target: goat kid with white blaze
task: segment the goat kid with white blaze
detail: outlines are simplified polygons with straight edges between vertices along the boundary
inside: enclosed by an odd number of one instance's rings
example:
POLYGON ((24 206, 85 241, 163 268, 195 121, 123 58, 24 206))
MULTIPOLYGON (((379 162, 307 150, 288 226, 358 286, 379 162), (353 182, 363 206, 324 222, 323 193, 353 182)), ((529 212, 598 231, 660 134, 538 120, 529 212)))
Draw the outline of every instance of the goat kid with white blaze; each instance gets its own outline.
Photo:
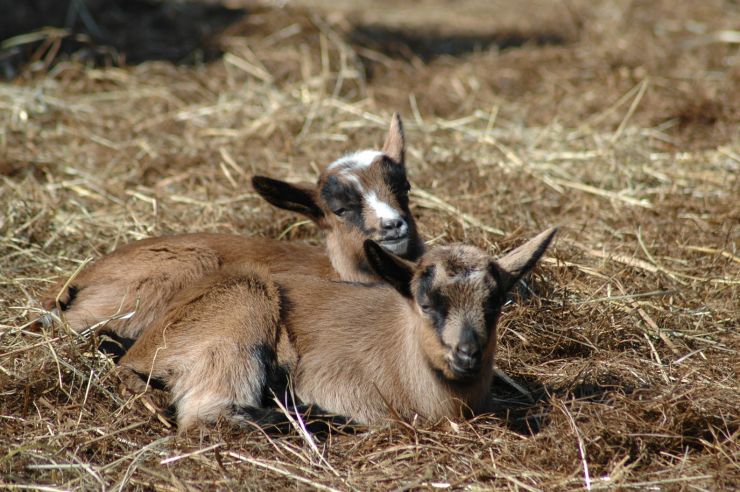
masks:
POLYGON ((405 165, 405 141, 401 119, 394 113, 382 151, 367 150, 348 155, 328 165, 319 177, 317 185, 293 184, 257 175, 252 181, 255 190, 272 205, 305 215, 326 232, 326 250, 302 243, 245 237, 231 234, 183 234, 145 239, 125 245, 84 268, 61 293, 65 279, 52 286, 42 299, 42 306, 51 313, 37 321, 36 325, 48 325, 58 315, 56 299, 60 292, 59 305, 71 329, 80 332, 102 321, 106 332, 124 339, 136 339, 144 329, 165 312, 167 306, 181 289, 222 268, 230 268, 245 262, 263 264, 275 272, 285 272, 363 282, 378 280, 367 264, 363 249, 364 239, 373 239, 389 250, 411 260, 418 258, 423 251, 423 242, 418 235, 414 218, 408 207, 408 184, 405 165), (134 313, 119 319, 109 319, 118 313, 134 313))
POLYGON ((362 423, 377 423, 397 415, 407 420, 418 415, 434 420, 445 417, 453 418, 487 409, 496 343, 496 324, 507 292, 542 256, 557 231, 551 228, 497 260, 475 247, 462 245, 439 246, 427 252, 415 263, 400 258, 369 240, 363 245, 370 267, 385 283, 363 284, 340 282, 286 273, 272 274, 263 268, 240 265, 239 269, 224 270, 200 282, 174 300, 168 313, 141 336, 121 361, 119 373, 124 384, 137 393, 146 389, 146 381, 156 381, 171 391, 171 402, 181 431, 201 421, 212 422, 222 416, 237 423, 251 421, 266 425, 285 418, 271 403, 273 393, 283 399, 288 378, 300 403, 362 423))

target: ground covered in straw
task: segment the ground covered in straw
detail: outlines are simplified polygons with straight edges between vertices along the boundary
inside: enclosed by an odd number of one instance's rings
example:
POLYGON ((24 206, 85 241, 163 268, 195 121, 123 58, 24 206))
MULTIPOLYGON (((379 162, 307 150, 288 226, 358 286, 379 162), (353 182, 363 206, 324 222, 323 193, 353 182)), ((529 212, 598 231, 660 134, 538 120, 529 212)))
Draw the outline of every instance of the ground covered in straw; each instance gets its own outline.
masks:
MULTIPOLYGON (((101 48, 94 35, 70 37, 53 30, 7 43, 0 64, 8 79, 0 89, 0 489, 235 489, 408 490, 429 488, 539 490, 595 489, 732 490, 740 484, 738 361, 740 294, 740 95, 739 8, 736 2, 617 1, 505 2, 423 0, 393 11, 391 2, 297 2, 237 5, 89 0, 77 23, 80 30, 99 28, 114 48, 101 48), (140 401, 124 400, 111 377, 112 361, 96 351, 92 340, 73 337, 60 328, 39 335, 24 328, 39 294, 54 278, 71 275, 82 263, 135 239, 176 232, 215 231, 319 242, 317 229, 260 201, 249 187, 249 175, 260 173, 293 180, 315 178, 318 168, 348 151, 380 144, 391 112, 399 111, 406 122, 413 208, 424 236, 433 244, 464 240, 498 254, 551 225, 561 225, 558 241, 513 304, 506 308, 500 323, 498 365, 516 385, 497 380, 493 390, 501 411, 469 421, 398 424, 314 440, 298 434, 281 438, 217 425, 179 436, 140 401)), ((11 26, 35 30, 30 12, 11 26)))

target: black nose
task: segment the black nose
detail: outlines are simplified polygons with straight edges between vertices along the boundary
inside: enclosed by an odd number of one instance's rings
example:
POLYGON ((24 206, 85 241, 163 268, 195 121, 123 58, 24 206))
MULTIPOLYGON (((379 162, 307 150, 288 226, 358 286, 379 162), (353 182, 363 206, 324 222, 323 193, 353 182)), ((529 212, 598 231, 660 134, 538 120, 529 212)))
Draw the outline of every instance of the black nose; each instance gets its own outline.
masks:
POLYGON ((473 376, 478 372, 481 366, 481 353, 476 343, 467 341, 459 343, 455 349, 451 366, 454 371, 463 376, 473 376))
POLYGON ((476 343, 470 342, 465 342, 460 344, 456 347, 455 354, 458 359, 464 362, 474 362, 478 357, 479 353, 479 349, 476 343))
POLYGON ((380 225, 382 232, 382 240, 386 241, 395 240, 401 240, 406 238, 409 233, 408 225, 404 219, 400 217, 396 218, 380 218, 380 225))
POLYGON ((398 218, 385 218, 381 219, 380 224, 381 228, 385 231, 391 231, 403 228, 405 221, 400 217, 398 218))

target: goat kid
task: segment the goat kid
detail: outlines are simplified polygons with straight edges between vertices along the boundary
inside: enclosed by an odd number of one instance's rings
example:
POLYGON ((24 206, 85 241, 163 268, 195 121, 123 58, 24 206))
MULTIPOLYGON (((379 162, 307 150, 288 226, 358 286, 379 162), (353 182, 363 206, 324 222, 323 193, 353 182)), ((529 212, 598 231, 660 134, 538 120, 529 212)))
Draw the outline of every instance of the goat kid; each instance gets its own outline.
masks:
POLYGON ((415 264, 392 254, 368 239, 363 246, 371 268, 385 283, 368 284, 346 283, 287 273, 272 274, 262 266, 241 265, 233 269, 225 269, 184 290, 173 302, 166 314, 147 330, 121 360, 119 371, 123 384, 135 392, 143 392, 152 381, 171 391, 171 405, 181 432, 200 421, 211 422, 222 416, 237 423, 256 422, 265 426, 285 418, 271 403, 274 394, 282 399, 288 379, 300 403, 348 418, 357 423, 374 423, 396 416, 407 419, 417 414, 430 419, 452 418, 485 410, 492 376, 496 337, 495 328, 507 291, 541 258, 557 230, 549 229, 497 260, 472 246, 458 245, 434 247, 415 264))
MULTIPOLYGON (((386 249, 413 261, 423 253, 423 242, 418 235, 414 218, 409 209, 408 196, 409 185, 405 168, 405 141, 401 119, 394 113, 382 151, 366 150, 347 155, 328 165, 320 175, 317 185, 294 184, 259 176, 251 180, 257 192, 272 205, 305 215, 326 232, 326 250, 305 244, 225 234, 185 234, 145 239, 128 244, 99 259, 81 271, 59 297, 58 303, 66 321, 73 331, 80 332, 103 321, 105 331, 129 344, 164 311, 175 294, 187 286, 224 266, 250 262, 264 264, 272 271, 364 282, 378 280, 367 264, 363 249, 363 240, 374 239, 386 249)), ((58 317, 57 298, 66 282, 61 280, 43 296, 41 305, 50 313, 38 319, 35 325, 49 325, 54 317, 58 317)))

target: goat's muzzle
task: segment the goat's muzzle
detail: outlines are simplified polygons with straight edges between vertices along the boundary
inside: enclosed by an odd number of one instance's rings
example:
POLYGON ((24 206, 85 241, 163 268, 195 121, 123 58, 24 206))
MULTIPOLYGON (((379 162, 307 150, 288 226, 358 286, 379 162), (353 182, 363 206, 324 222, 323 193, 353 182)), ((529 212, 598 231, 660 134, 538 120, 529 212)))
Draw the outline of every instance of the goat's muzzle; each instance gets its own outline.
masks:
POLYGON ((397 255, 402 255, 407 252, 409 244, 409 229, 407 221, 401 217, 389 219, 381 219, 380 223, 381 227, 380 236, 377 241, 383 248, 397 255))
POLYGON ((472 342, 466 342, 459 344, 454 350, 449 365, 453 372, 458 378, 463 379, 474 377, 479 373, 482 365, 482 354, 477 344, 472 342))

